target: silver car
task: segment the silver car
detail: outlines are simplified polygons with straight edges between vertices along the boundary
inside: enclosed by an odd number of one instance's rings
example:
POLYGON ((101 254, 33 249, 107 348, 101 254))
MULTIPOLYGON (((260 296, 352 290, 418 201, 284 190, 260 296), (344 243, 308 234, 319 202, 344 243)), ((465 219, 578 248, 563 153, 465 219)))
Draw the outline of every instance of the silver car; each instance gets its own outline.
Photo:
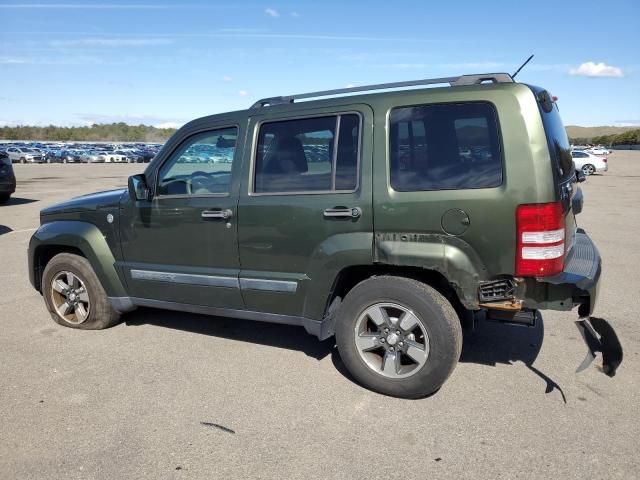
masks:
POLYGON ((9 147, 6 151, 12 163, 44 163, 44 157, 40 151, 31 148, 23 147, 9 147))
POLYGON ((84 151, 80 153, 80 160, 84 163, 104 163, 105 160, 102 154, 105 152, 97 151, 84 151))

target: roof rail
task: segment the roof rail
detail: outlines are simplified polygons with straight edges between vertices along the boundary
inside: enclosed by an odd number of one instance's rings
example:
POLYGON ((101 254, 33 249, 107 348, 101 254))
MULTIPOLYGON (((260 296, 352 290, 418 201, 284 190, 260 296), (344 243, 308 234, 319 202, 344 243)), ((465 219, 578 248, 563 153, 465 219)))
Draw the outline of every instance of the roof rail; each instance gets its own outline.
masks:
POLYGON ((493 83, 510 83, 514 82, 513 78, 507 73, 489 73, 483 74, 462 75, 455 77, 446 77, 377 84, 320 91, 285 96, 281 96, 264 98, 258 101, 251 106, 252 109, 282 104, 292 103, 296 100, 309 98, 313 98, 376 90, 400 88, 424 85, 447 84, 454 86, 474 85, 488 82, 493 83))

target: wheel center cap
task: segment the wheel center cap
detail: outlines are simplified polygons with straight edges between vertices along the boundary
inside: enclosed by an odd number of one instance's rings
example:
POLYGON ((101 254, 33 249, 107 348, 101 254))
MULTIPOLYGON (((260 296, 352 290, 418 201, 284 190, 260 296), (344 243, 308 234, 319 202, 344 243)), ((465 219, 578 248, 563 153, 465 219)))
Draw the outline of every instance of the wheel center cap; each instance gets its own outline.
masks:
POLYGON ((73 292, 69 294, 69 300, 74 301, 75 301, 76 297, 76 294, 73 292))
POLYGON ((393 346, 397 343, 398 339, 398 338, 397 334, 393 333, 390 333, 386 338, 387 343, 392 346, 393 346))

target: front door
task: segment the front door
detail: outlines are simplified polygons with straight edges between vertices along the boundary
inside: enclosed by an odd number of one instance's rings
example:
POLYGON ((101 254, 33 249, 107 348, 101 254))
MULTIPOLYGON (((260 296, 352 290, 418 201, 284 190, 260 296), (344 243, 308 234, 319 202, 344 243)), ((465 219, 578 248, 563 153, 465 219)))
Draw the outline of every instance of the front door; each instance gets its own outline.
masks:
POLYGON ((373 228, 372 185, 371 175, 373 118, 371 108, 365 105, 351 105, 340 110, 330 108, 262 118, 259 113, 250 120, 250 137, 255 139, 250 151, 245 152, 244 172, 239 205, 240 283, 247 310, 321 320, 334 280, 341 270, 352 265, 369 265, 372 260, 373 228))
POLYGON ((244 308, 238 282, 239 264, 237 240, 238 162, 242 151, 238 126, 220 126, 197 132, 185 137, 150 175, 158 177, 148 180, 155 188, 151 201, 129 201, 124 205, 121 232, 124 263, 123 268, 131 296, 146 299, 214 307, 238 309, 244 308))

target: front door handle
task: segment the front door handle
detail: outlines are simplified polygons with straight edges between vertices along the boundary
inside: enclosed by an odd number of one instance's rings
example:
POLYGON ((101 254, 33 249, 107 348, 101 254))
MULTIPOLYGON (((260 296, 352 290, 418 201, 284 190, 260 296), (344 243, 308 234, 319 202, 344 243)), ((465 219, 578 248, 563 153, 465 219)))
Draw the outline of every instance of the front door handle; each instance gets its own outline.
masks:
POLYGON ((332 208, 324 209, 323 216, 326 218, 352 218, 357 219, 362 215, 362 211, 360 207, 336 207, 332 208))
POLYGON ((206 219, 210 218, 227 220, 231 218, 233 214, 232 210, 228 209, 214 209, 212 210, 205 210, 201 212, 201 217, 206 219))

